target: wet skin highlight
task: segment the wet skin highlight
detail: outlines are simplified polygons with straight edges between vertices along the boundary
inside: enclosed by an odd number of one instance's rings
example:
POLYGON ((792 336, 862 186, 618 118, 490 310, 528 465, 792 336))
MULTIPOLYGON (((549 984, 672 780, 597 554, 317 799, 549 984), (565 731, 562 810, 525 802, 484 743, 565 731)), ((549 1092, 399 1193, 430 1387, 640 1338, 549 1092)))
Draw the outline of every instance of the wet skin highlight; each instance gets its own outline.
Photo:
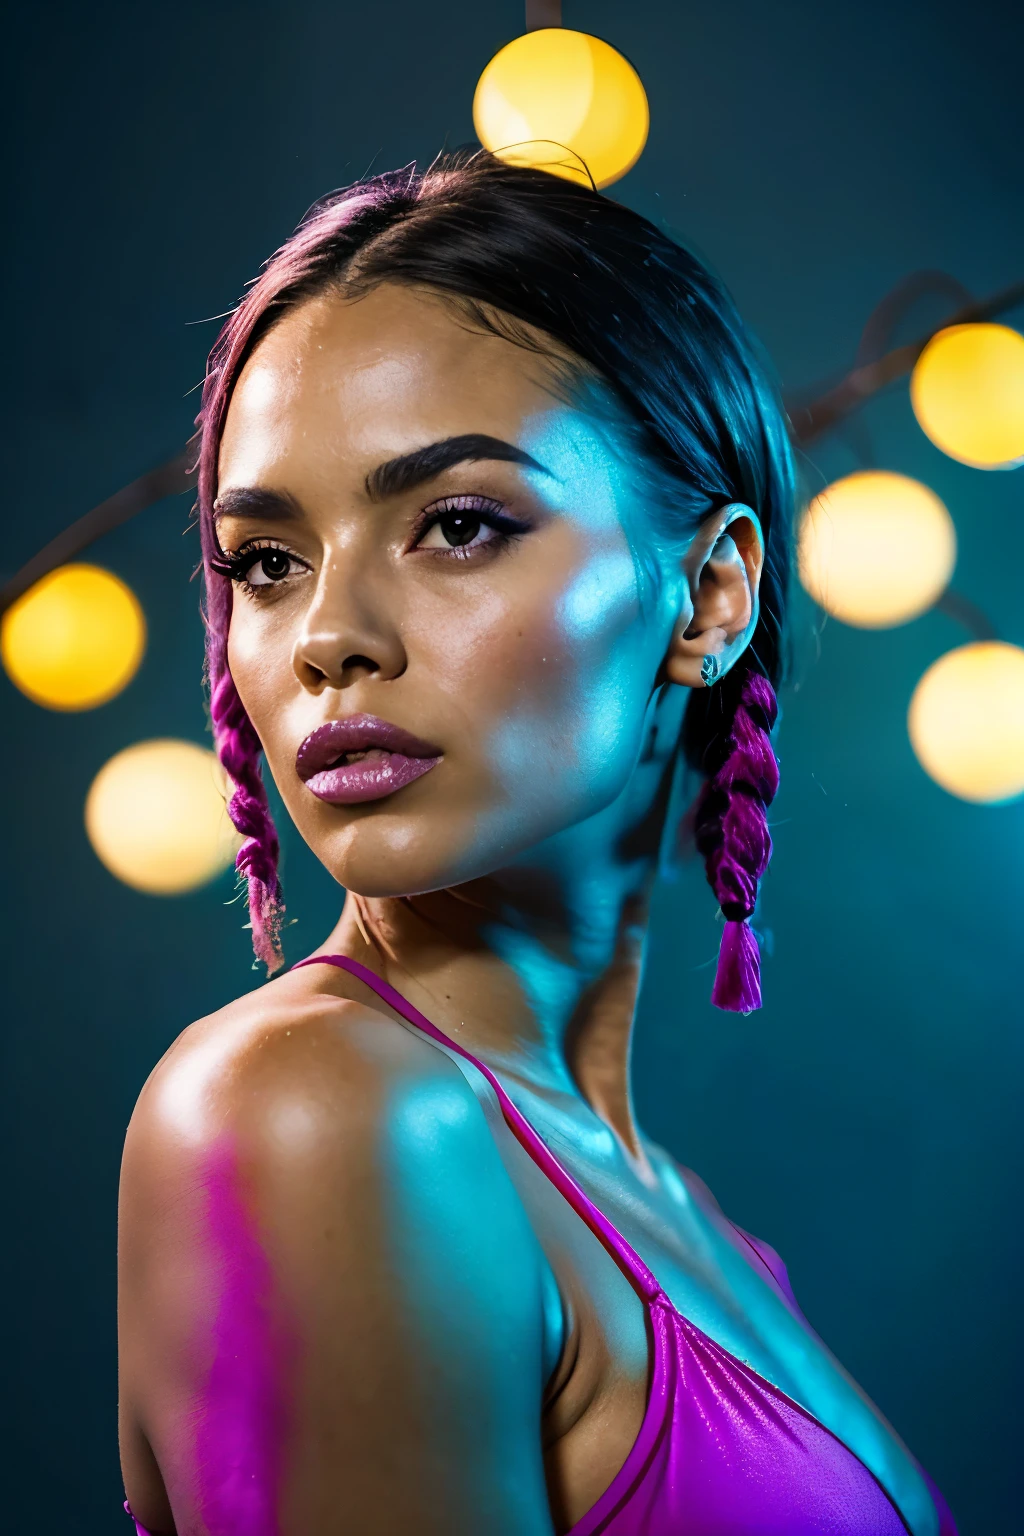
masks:
MULTIPOLYGON (((636 1247, 685 1317, 832 1428, 894 1493, 916 1536, 933 1532, 918 1473, 889 1429, 759 1270, 700 1184, 638 1133, 628 1092, 629 1037, 650 895, 672 794, 682 714, 704 655, 741 656, 756 618, 760 542, 754 514, 725 526, 708 517, 681 552, 642 545, 649 486, 616 437, 614 420, 565 388, 565 371, 501 338, 477 333, 435 295, 383 288, 352 304, 330 295, 294 310, 255 348, 233 396, 222 446, 218 532, 235 584, 229 647, 232 674, 292 820, 350 898, 324 949, 361 959, 490 1067, 581 1186, 636 1247), (304 762, 305 744, 367 716, 432 748, 432 767, 381 797, 332 804, 312 787, 321 773, 381 774, 387 766, 304 762)), ((305 1374, 282 1477, 289 1535, 336 1518, 342 1495, 356 1531, 492 1529, 541 1536, 569 1529, 600 1497, 636 1439, 648 1388, 644 1312, 611 1263, 493 1130, 500 1161, 476 1138, 487 1096, 449 1073, 349 977, 313 977, 313 968, 287 976, 200 1025, 162 1075, 169 1081, 207 1039, 228 1039, 222 1064, 203 1083, 228 1120, 249 1114, 255 1078, 272 1109, 296 1061, 323 1111, 317 1134, 331 1150, 268 1220, 278 1237, 301 1206, 291 1286, 305 1374), (486 1211, 493 1272, 526 1274, 498 1309, 458 1253, 486 1211), (392 1106, 432 1106, 414 1157, 395 1130, 392 1106), (540 1347, 545 1334, 565 1340, 554 1366, 540 1347), (455 1476, 470 1444, 475 1478, 455 1476), (493 1393, 514 1382, 514 1411, 493 1393), (449 1370, 442 1414, 431 1399, 449 1370), (457 1375, 470 1336, 474 1369, 457 1375)), ((255 1446, 273 1418, 275 1353, 260 1345, 261 1409, 244 1435, 255 1446)), ((269 1151, 261 1175, 275 1189, 282 1175, 269 1151)), ((345 751, 389 751, 353 738, 345 751)))
MULTIPOLYGON (((313 301, 271 333, 242 373, 220 452, 223 494, 255 484, 288 498, 294 551, 307 570, 281 581, 279 595, 236 601, 229 638, 230 667, 290 815, 340 883, 353 894, 334 939, 341 950, 368 935, 384 955, 402 959, 401 985, 437 1020, 438 989, 415 998, 418 979, 430 970, 429 951, 402 955, 413 925, 388 902, 422 893, 450 892, 475 911, 458 932, 508 968, 520 997, 514 1049, 489 1029, 484 998, 452 1033, 463 1041, 474 1030, 483 1055, 506 1073, 532 1123, 550 1127, 556 1144, 585 1147, 604 1133, 573 1107, 563 1122, 563 1102, 577 1099, 563 1040, 575 1026, 586 977, 602 972, 633 922, 646 911, 685 689, 666 687, 666 672, 696 686, 699 657, 707 649, 728 657, 750 636, 757 598, 737 588, 750 577, 752 545, 710 540, 721 557, 694 624, 694 546, 685 557, 636 542, 649 521, 649 486, 617 439, 613 414, 566 386, 563 371, 492 336, 471 334, 433 295, 380 289, 359 302, 313 301), (376 713, 437 743, 442 762, 422 779, 374 806, 313 807, 292 766, 300 719, 375 706, 376 713), (360 496, 377 463, 462 434, 452 422, 516 445, 542 470, 521 463, 476 460, 379 504, 360 496), (496 508, 514 531, 481 528, 481 544, 447 548, 428 517, 450 497, 496 508), (550 912, 552 933, 537 940, 536 911, 550 912)), ((906 1503, 924 1508, 924 1491, 886 1429, 825 1352, 801 1386, 807 1338, 717 1233, 711 1298, 695 1283, 693 1260, 709 1239, 693 1207, 675 1214, 694 1246, 651 1265, 670 1277, 686 1315, 840 1429, 880 1474, 895 1478, 906 1503)), ((615 1132, 610 1162, 636 1158, 629 1172, 647 1189, 655 1182, 626 1101, 604 1098, 615 1132)), ((444 901, 424 894, 414 909, 429 926, 451 924, 444 901)), ((602 1180, 602 1207, 621 1201, 621 1182, 589 1167, 602 1180)), ((228 521, 225 538, 260 525, 228 521)), ((631 1235, 635 1221, 630 1201, 621 1219, 631 1235)))
MULTIPOLYGON (((347 306, 316 300, 276 328, 258 348, 233 397, 222 447, 219 532, 226 550, 257 551, 272 540, 291 563, 283 580, 236 594, 229 640, 231 670, 250 715, 261 720, 268 763, 293 819, 341 884, 367 895, 404 894, 462 883, 524 858, 565 828, 583 825, 628 789, 683 588, 677 572, 645 607, 623 516, 624 504, 637 499, 605 424, 590 410, 560 401, 551 366, 497 338, 469 335, 436 299, 398 292, 383 328, 381 294, 347 306), (297 779, 294 754, 311 729, 350 712, 371 712, 437 744, 445 760, 402 795, 401 810, 323 807, 297 779), (512 444, 522 462, 474 458, 381 503, 364 489, 380 465, 434 444, 474 437, 512 444), (462 516, 471 497, 480 530, 469 545, 449 545, 443 528, 453 502, 462 516), (452 387, 466 403, 476 434, 453 432, 452 387), (337 346, 367 350, 355 367, 337 366, 337 346), (257 494, 275 498, 280 517, 260 508, 238 515, 257 494), (303 447, 313 431, 325 449, 314 463, 303 447), (307 346, 301 369, 290 361, 307 346)), ((682 701, 660 697, 661 713, 675 715, 682 701)))

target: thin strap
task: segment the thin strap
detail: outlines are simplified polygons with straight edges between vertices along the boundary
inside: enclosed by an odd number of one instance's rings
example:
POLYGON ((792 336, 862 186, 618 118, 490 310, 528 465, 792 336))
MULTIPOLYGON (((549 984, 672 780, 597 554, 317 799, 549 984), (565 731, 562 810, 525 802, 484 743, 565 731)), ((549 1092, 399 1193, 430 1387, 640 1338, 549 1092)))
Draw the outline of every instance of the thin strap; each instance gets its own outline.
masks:
POLYGON ((393 987, 360 962, 341 955, 317 955, 299 962, 291 969, 319 963, 332 965, 355 976, 414 1027, 470 1063, 481 1073, 495 1093, 506 1124, 532 1159, 616 1260, 641 1295, 649 1302, 662 1294, 661 1287, 638 1254, 558 1162, 539 1135, 501 1086, 491 1069, 435 1026, 393 987))

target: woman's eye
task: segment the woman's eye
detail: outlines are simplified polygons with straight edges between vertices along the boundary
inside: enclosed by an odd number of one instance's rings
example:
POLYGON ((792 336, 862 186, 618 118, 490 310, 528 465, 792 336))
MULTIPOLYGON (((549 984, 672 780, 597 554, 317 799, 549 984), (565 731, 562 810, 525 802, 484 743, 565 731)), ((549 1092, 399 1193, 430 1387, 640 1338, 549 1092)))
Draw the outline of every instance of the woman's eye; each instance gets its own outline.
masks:
POLYGON ((285 551, 277 548, 268 548, 256 553, 244 573, 244 578, 250 587, 263 587, 282 581, 294 572, 299 563, 285 551))
POLYGON ((466 559, 475 551, 491 546, 495 551, 526 531, 527 525, 510 515, 501 503, 475 493, 444 498, 425 509, 422 519, 424 530, 417 538, 415 548, 466 559))
POLYGON ((250 593, 255 589, 266 589, 285 580, 291 576, 307 572, 310 568, 306 562, 283 548, 269 544, 243 547, 235 552, 227 552, 214 558, 211 563, 213 569, 250 593))
POLYGON ((453 510, 440 514, 420 541, 420 548, 464 548, 489 542, 498 536, 497 530, 484 524, 479 512, 453 510))

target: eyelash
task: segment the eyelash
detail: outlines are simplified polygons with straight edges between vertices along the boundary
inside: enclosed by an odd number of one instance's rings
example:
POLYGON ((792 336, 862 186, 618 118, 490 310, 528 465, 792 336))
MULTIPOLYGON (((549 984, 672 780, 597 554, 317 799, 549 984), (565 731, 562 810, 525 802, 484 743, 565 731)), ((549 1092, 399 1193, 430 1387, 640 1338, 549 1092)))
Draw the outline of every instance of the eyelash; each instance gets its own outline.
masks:
POLYGON ((236 551, 225 551, 220 558, 215 557, 211 562, 212 569, 241 587, 249 596, 260 599, 278 583, 271 581, 257 585, 248 580, 248 575, 262 554, 272 550, 280 553, 306 570, 310 569, 306 561, 285 546, 270 538, 248 540, 236 551))
MULTIPOLYGON (((529 525, 513 517, 504 510, 501 503, 480 495, 465 494, 445 497, 427 507, 418 517, 408 549, 413 552, 430 531, 447 516, 458 513, 473 513, 482 525, 492 529, 496 536, 477 546, 452 546, 447 549, 431 549, 424 552, 444 560, 453 559, 464 561, 481 558, 484 550, 494 554, 509 548, 513 540, 527 532, 529 525)), ((248 540, 235 551, 226 551, 211 561, 211 569, 238 585, 250 596, 260 600, 283 581, 254 584, 246 578, 261 555, 270 550, 277 551, 308 571, 308 563, 285 546, 271 539, 248 540)))
POLYGON ((511 516, 499 501, 477 494, 445 496, 424 509, 414 527, 409 548, 414 551, 430 531, 447 516, 458 513, 471 513, 478 519, 481 525, 490 528, 496 536, 478 546, 452 546, 447 549, 430 549, 423 552, 444 560, 454 559, 464 561, 482 558, 485 549, 490 555, 508 549, 514 540, 529 531, 529 524, 511 516))

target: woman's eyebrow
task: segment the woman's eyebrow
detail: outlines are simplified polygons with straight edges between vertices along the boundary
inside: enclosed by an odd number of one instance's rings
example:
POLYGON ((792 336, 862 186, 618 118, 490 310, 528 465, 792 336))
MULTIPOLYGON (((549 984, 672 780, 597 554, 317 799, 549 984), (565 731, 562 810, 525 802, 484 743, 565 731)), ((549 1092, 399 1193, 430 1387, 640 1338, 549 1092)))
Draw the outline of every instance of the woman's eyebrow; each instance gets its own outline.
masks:
POLYGON ((213 504, 213 513, 215 520, 226 517, 253 518, 264 520, 294 520, 302 515, 294 500, 284 494, 256 487, 228 488, 218 495, 213 504))
POLYGON ((489 435, 473 433, 440 440, 383 463, 367 475, 365 483, 367 494, 372 501, 379 501, 415 488, 457 464, 489 460, 516 463, 547 475, 549 471, 524 450, 515 445, 489 435))

